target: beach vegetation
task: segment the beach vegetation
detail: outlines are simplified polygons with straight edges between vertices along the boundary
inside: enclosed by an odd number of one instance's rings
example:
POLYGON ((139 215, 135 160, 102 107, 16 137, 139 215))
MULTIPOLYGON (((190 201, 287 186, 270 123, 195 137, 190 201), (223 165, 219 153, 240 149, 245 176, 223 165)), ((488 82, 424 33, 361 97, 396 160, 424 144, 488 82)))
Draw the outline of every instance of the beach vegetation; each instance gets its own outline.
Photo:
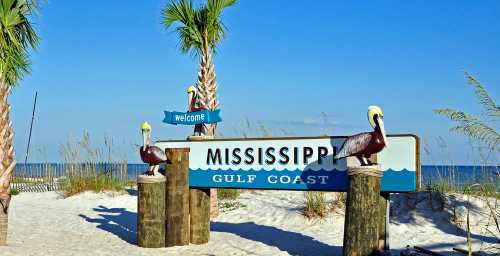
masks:
POLYGON ((20 191, 14 188, 13 187, 10 191, 10 194, 14 196, 19 194, 20 192, 20 191))
MULTIPOLYGON (((447 117, 456 124, 449 130, 463 134, 473 140, 476 140, 490 148, 486 151, 492 152, 494 156, 498 156, 500 141, 500 135, 496 126, 500 118, 500 108, 489 94, 486 89, 477 79, 467 72, 465 72, 465 76, 469 84, 473 87, 475 96, 483 109, 482 116, 473 115, 460 110, 448 108, 435 109, 434 112, 447 117)), ((499 189, 499 185, 500 175, 497 167, 496 173, 497 175, 492 178, 490 182, 486 182, 466 185, 466 184, 456 188, 455 184, 441 181, 432 185, 427 189, 437 191, 442 194, 449 191, 456 191, 462 189, 462 193, 467 197, 466 213, 466 230, 467 234, 466 238, 468 255, 473 255, 472 247, 470 217, 470 198, 475 197, 483 200, 486 204, 490 214, 487 218, 494 221, 495 230, 488 230, 488 232, 500 241, 500 227, 499 223, 500 213, 498 209, 499 189)), ((479 152, 481 156, 484 161, 484 152, 479 152)))
POLYGON ((246 207, 246 205, 242 203, 237 201, 226 200, 222 200, 218 202, 218 207, 220 211, 222 213, 235 210, 244 207, 246 207))
POLYGON ((496 122, 500 120, 500 107, 496 105, 495 101, 489 94, 485 88, 477 79, 467 72, 465 72, 465 76, 469 84, 473 87, 475 95, 480 104, 483 108, 484 114, 489 120, 490 122, 484 118, 459 110, 448 108, 435 109, 434 112, 447 117, 456 124, 450 131, 464 134, 469 137, 480 141, 494 149, 497 149, 500 144, 500 135, 497 129, 494 125, 496 122))
POLYGON ((304 191, 305 206, 303 210, 303 214, 306 218, 310 219, 317 218, 323 218, 327 216, 328 210, 327 204, 326 193, 325 192, 317 191, 304 191))
POLYGON ((62 190, 66 196, 71 196, 86 191, 93 191, 97 193, 105 191, 123 191, 130 183, 127 173, 127 161, 115 161, 111 155, 112 139, 105 138, 107 148, 94 147, 88 132, 84 132, 81 140, 74 142, 70 140, 60 146, 60 153, 64 161, 64 171, 65 175, 62 181, 62 190))
POLYGON ((345 210, 347 198, 347 193, 345 192, 334 192, 332 193, 331 193, 333 198, 329 204, 329 209, 330 211, 339 213, 340 212, 344 212, 345 210))
POLYGON ((236 200, 238 197, 240 193, 240 190, 236 189, 228 189, 222 188, 224 189, 218 189, 217 191, 218 197, 219 199, 236 200))

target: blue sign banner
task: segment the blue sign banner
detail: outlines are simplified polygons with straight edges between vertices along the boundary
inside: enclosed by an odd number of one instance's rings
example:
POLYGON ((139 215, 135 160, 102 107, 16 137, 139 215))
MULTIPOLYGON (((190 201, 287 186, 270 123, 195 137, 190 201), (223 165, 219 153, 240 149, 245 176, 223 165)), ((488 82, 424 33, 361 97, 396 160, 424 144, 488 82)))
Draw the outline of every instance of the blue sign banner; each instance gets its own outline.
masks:
POLYGON ((176 125, 179 124, 186 125, 205 124, 216 123, 222 121, 220 114, 220 108, 214 111, 210 111, 206 109, 194 112, 188 112, 164 111, 165 115, 163 122, 176 125))
MULTIPOLYGON (((190 169, 189 178, 190 187, 238 188, 266 189, 287 190, 343 191, 347 190, 347 172, 340 170, 309 170, 305 171, 299 170, 220 170, 212 170, 190 169)), ((405 169, 396 171, 391 169, 387 169, 382 173, 384 174, 381 180, 381 191, 388 192, 408 192, 415 191, 417 184, 416 185, 415 171, 410 171, 405 169)))

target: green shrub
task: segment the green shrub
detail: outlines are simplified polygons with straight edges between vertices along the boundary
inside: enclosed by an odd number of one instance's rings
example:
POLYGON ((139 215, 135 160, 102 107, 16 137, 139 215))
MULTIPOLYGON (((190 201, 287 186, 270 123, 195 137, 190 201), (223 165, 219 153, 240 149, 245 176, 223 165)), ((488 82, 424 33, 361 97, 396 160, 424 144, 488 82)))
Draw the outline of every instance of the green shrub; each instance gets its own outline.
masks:
POLYGON ((240 193, 240 191, 236 189, 218 189, 217 192, 217 196, 219 199, 236 200, 238 197, 240 193))
POLYGON ((20 191, 14 188, 13 188, 11 189, 10 190, 10 194, 14 196, 14 195, 18 195, 20 192, 20 191))
POLYGON ((245 207, 247 206, 237 201, 226 201, 224 202, 218 202, 218 206, 219 208, 222 213, 238 209, 239 208, 245 207))

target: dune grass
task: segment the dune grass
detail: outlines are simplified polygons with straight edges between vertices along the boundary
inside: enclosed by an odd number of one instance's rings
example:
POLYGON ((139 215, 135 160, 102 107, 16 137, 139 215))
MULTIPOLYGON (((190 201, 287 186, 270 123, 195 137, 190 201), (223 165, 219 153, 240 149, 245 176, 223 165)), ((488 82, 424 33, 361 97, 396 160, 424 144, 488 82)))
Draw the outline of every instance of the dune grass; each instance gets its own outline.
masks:
POLYGON ((327 205, 326 194, 325 192, 313 191, 305 191, 304 194, 305 202, 304 200, 305 205, 303 210, 303 214, 306 218, 310 219, 317 218, 323 218, 327 216, 328 210, 327 205))
POLYGON ((112 140, 107 137, 105 139, 106 149, 92 146, 89 134, 85 132, 81 140, 77 142, 70 141, 60 146, 60 153, 64 160, 65 164, 65 176, 63 180, 63 189, 65 196, 71 196, 86 191, 93 191, 97 193, 105 191, 123 191, 129 183, 127 172, 127 161, 115 161, 111 155, 112 149, 112 140), (108 152, 107 156, 102 152, 108 152))

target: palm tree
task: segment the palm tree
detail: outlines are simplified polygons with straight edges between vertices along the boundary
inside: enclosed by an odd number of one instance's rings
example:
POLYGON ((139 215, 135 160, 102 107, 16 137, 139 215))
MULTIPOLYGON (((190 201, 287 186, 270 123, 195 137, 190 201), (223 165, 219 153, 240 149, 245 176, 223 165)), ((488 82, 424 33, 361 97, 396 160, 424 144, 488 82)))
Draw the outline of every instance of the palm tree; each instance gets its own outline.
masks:
MULTIPOLYGON (((220 18, 222 11, 226 8, 235 4, 237 0, 207 0, 207 4, 194 9, 192 0, 173 0, 167 5, 163 11, 163 23, 166 28, 170 28, 173 24, 180 23, 175 29, 180 39, 180 49, 182 53, 192 53, 200 58, 200 67, 197 80, 197 86, 201 107, 213 111, 219 106, 216 93, 217 89, 215 70, 212 60, 212 58, 216 51, 216 46, 221 40, 225 36, 226 28, 220 18)), ((203 135, 211 137, 215 136, 216 124, 204 125, 202 131, 203 135)))
POLYGON ((15 160, 13 144, 13 133, 12 126, 9 115, 11 107, 8 102, 8 97, 12 89, 28 71, 29 67, 29 50, 35 49, 39 41, 32 24, 29 19, 37 7, 34 0, 0 0, 0 245, 5 245, 6 241, 8 220, 8 209, 10 201, 10 179, 15 166, 15 160))
MULTIPOLYGON (((216 53, 216 46, 221 40, 225 36, 226 28, 220 18, 222 11, 226 8, 235 4, 237 0, 207 0, 206 4, 197 8, 193 7, 193 2, 190 0, 172 0, 164 9, 162 13, 163 17, 163 23, 167 29, 175 24, 179 24, 175 29, 179 37, 180 43, 180 49, 183 54, 191 53, 200 58, 200 67, 197 79, 197 89, 201 107, 213 111, 219 106, 216 93, 217 89, 215 70, 212 60, 212 56, 216 53)), ((218 216, 217 197, 217 189, 211 189, 211 207, 210 211, 212 216, 218 216)), ((215 136, 216 124, 203 124, 201 131, 203 135, 213 138, 215 136)))

